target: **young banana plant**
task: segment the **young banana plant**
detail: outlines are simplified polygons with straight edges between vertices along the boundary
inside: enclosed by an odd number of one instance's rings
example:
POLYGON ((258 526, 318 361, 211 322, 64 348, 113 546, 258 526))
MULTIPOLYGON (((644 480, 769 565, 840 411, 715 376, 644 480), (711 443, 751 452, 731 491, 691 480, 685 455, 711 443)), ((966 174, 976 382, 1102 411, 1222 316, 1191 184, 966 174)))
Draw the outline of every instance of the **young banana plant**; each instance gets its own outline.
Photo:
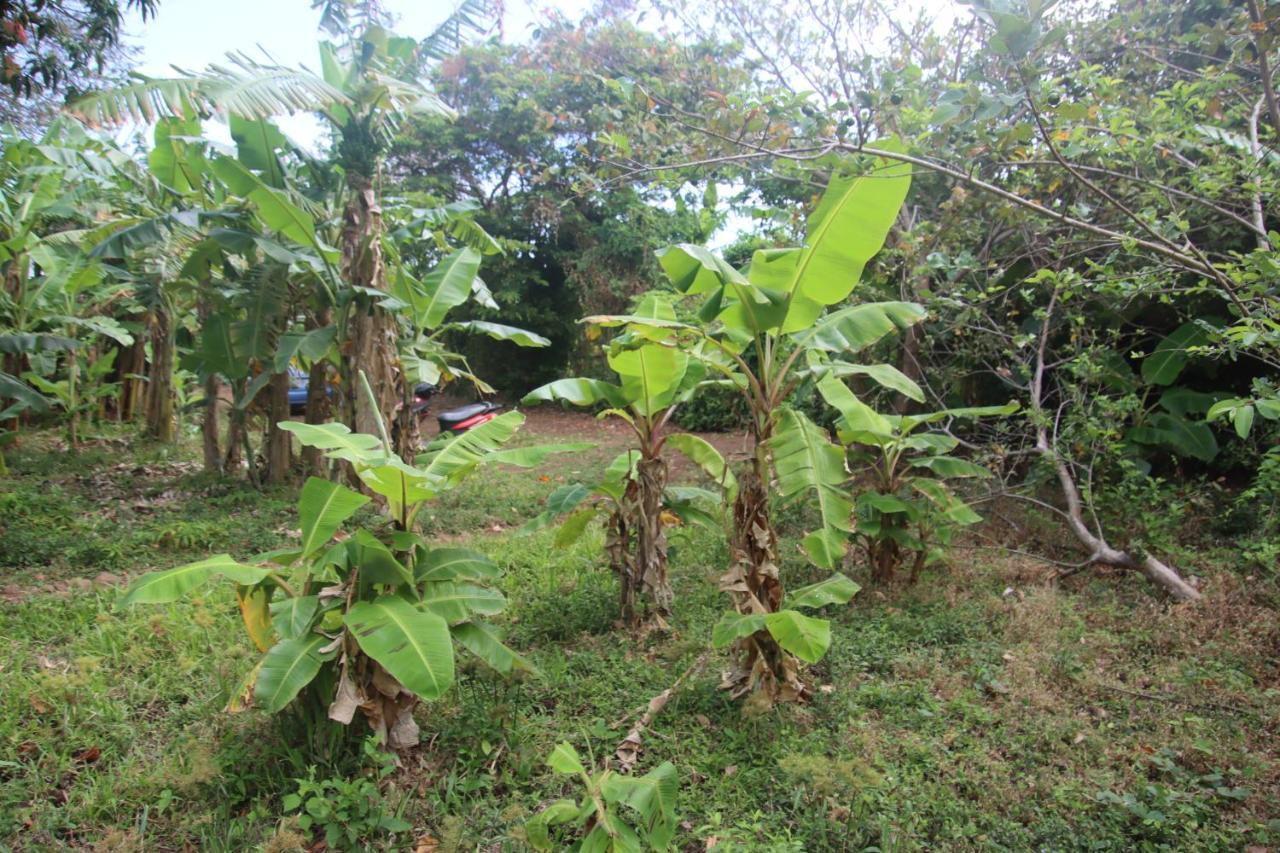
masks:
POLYGON ((418 742, 411 710, 417 702, 438 699, 453 684, 455 642, 501 673, 532 668, 520 655, 503 644, 498 629, 484 619, 503 610, 506 598, 490 586, 500 569, 485 556, 469 549, 433 546, 414 530, 414 519, 424 504, 458 485, 481 466, 501 463, 528 467, 565 448, 549 446, 504 449, 525 418, 512 411, 453 439, 436 442, 411 465, 394 453, 384 427, 377 436, 350 432, 345 425, 287 422, 281 426, 331 459, 349 462, 365 486, 382 500, 386 524, 345 533, 340 528, 371 498, 336 483, 313 477, 304 484, 299 503, 301 539, 296 547, 265 554, 246 564, 224 555, 138 578, 124 595, 124 604, 170 602, 219 575, 234 580, 247 632, 263 655, 232 700, 230 710, 243 706, 249 698, 269 713, 280 712, 302 694, 303 713, 349 725, 358 710, 389 746, 402 749, 418 742))
MULTIPOLYGON (((974 509, 945 484, 947 480, 991 477, 991 473, 980 465, 951 455, 960 441, 946 432, 921 431, 922 427, 953 420, 1010 415, 1018 409, 1016 401, 1003 406, 957 408, 904 416, 880 414, 857 398, 833 369, 818 382, 818 390, 829 405, 841 413, 835 429, 851 464, 861 466, 872 476, 872 487, 858 496, 855 502, 854 536, 864 547, 873 580, 887 584, 908 555, 911 561, 909 581, 914 584, 923 568, 939 559, 958 528, 982 521, 974 509)), ((910 379, 896 388, 912 399, 922 402, 924 394, 910 379)))
MULTIPOLYGON (((864 303, 835 308, 849 298, 867 262, 880 250, 909 189, 910 171, 904 166, 877 160, 856 173, 843 167, 833 175, 819 204, 807 219, 807 243, 800 247, 757 251, 744 273, 702 247, 681 244, 660 251, 660 262, 676 290, 700 300, 695 323, 634 314, 590 317, 588 323, 609 327, 623 326, 646 338, 688 351, 739 389, 749 406, 755 451, 735 499, 730 568, 720 580, 739 616, 766 616, 783 610, 784 588, 779 569, 778 539, 768 512, 772 490, 785 497, 808 493, 815 497, 823 524, 802 541, 809 559, 820 567, 835 568, 844 552, 852 512, 843 453, 816 424, 786 402, 801 381, 835 363, 856 371, 860 366, 846 362, 890 333, 920 321, 926 312, 918 305, 901 302, 864 303)), ((742 629, 733 636, 743 658, 724 684, 736 697, 761 688, 770 699, 795 699, 806 695, 795 654, 809 660, 813 647, 786 631, 772 632, 768 623, 752 618, 736 622, 742 629)), ((895 382, 903 375, 887 364, 861 368, 872 380, 895 382)))
MULTIPOLYGON (((674 596, 668 574, 666 525, 676 518, 715 525, 717 519, 697 504, 719 504, 720 496, 704 489, 668 486, 669 468, 662 452, 668 447, 686 456, 715 482, 730 503, 736 498, 737 482, 719 452, 709 443, 693 434, 667 431, 677 407, 692 395, 706 374, 701 361, 669 342, 652 342, 642 335, 623 334, 607 350, 608 364, 618 377, 618 384, 586 378, 561 379, 537 388, 524 397, 525 404, 557 400, 584 407, 605 406, 599 416, 620 418, 632 429, 638 445, 618 456, 606 469, 601 479, 590 486, 577 482, 557 489, 549 498, 547 510, 524 528, 537 530, 568 514, 556 541, 566 544, 576 540, 595 517, 606 517, 606 552, 620 583, 620 618, 634 628, 641 622, 636 601, 643 592, 651 615, 661 628, 671 616, 674 596)), ((657 319, 675 319, 671 304, 652 293, 637 311, 657 319)))

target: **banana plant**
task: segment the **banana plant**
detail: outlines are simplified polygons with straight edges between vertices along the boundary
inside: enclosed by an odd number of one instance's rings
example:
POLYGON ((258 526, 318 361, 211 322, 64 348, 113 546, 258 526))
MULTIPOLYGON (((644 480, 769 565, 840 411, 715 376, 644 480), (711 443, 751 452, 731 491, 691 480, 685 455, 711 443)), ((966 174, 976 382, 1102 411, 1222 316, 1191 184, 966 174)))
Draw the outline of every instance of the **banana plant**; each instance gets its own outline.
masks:
POLYGON ((4 363, 0 378, 0 400, 11 399, 5 418, 24 411, 47 408, 42 395, 32 389, 32 383, 41 385, 58 400, 67 420, 69 443, 74 447, 78 440, 78 420, 83 408, 78 387, 87 345, 104 336, 125 344, 133 342, 128 332, 101 309, 118 295, 118 288, 105 281, 100 266, 86 256, 74 226, 100 217, 104 204, 121 196, 119 175, 129 158, 108 142, 91 139, 73 122, 56 121, 37 142, 0 131, 0 271, 4 272, 0 295, 0 337, 4 363), (55 354, 64 353, 61 366, 55 354))
POLYGON ((590 772, 572 745, 561 741, 547 759, 548 766, 558 775, 574 777, 581 783, 582 797, 578 800, 563 798, 552 803, 525 824, 527 841, 535 850, 544 851, 556 849, 600 853, 637 853, 643 850, 665 851, 670 848, 677 826, 675 804, 679 782, 677 770, 670 762, 664 762, 642 776, 632 777, 607 769, 598 773, 590 772), (570 828, 580 837, 572 839, 565 830, 570 828))
MULTIPOLYGON (((500 4, 468 1, 422 41, 397 35, 385 27, 375 8, 353 15, 353 5, 336 0, 322 4, 322 26, 338 39, 320 43, 320 73, 256 62, 243 54, 231 54, 229 63, 168 79, 139 78, 135 83, 80 99, 71 109, 91 124, 112 124, 214 113, 248 119, 264 119, 310 109, 335 131, 335 156, 345 182, 336 255, 338 274, 350 287, 351 299, 344 304, 340 353, 345 362, 347 418, 355 430, 372 434, 378 417, 389 423, 399 415, 398 446, 405 459, 418 449, 416 422, 405 410, 409 384, 398 357, 399 319, 383 305, 390 281, 383 251, 384 223, 379 187, 384 157, 397 128, 411 115, 454 115, 422 80, 427 65, 462 37, 483 32, 483 24, 500 16, 500 4), (369 406, 350 380, 362 369, 370 376, 377 405, 369 406)), ((299 218, 290 227, 306 231, 310 216, 299 218)), ((258 193, 266 206, 276 206, 272 193, 258 193)))
MULTIPOLYGON (((648 338, 684 347, 741 392, 749 407, 754 450, 749 470, 739 478, 731 546, 732 565, 720 580, 738 615, 778 613, 784 601, 777 536, 770 518, 771 485, 783 498, 807 493, 815 498, 823 525, 803 538, 804 552, 819 567, 836 568, 851 530, 852 501, 844 484, 847 478, 843 452, 817 425, 787 402, 799 384, 832 364, 843 364, 891 387, 906 378, 889 364, 864 367, 847 362, 888 334, 920 321, 926 313, 919 305, 902 302, 875 302, 836 307, 848 300, 866 264, 881 248, 910 187, 910 168, 876 159, 857 171, 852 163, 840 163, 808 221, 805 246, 757 251, 744 273, 703 247, 681 244, 660 251, 660 262, 675 289, 699 300, 696 323, 633 315, 610 315, 587 318, 594 326, 626 327, 648 338)), ((800 698, 808 692, 798 675, 798 663, 768 630, 762 629, 735 638, 742 660, 724 684, 736 697, 761 688, 772 698, 800 698)))
MULTIPOLYGON (((957 408, 910 415, 882 415, 857 398, 834 370, 823 376, 817 387, 825 401, 840 413, 835 430, 852 466, 860 466, 872 476, 871 488, 859 494, 855 502, 854 538, 863 545, 874 581, 889 582, 907 554, 911 557, 910 582, 915 583, 922 569, 941 558, 957 528, 981 522, 981 517, 946 485, 947 479, 988 478, 992 474, 979 464, 951 455, 960 441, 944 431, 920 431, 923 427, 951 420, 1010 415, 1018 409, 1016 401, 1003 406, 957 408)), ((922 403, 924 394, 909 378, 897 388, 911 399, 922 403)))
POLYGON ((521 655, 504 645, 499 630, 485 619, 503 610, 506 598, 489 585, 499 576, 499 567, 479 552, 455 547, 434 547, 414 530, 414 519, 426 503, 454 488, 481 467, 498 463, 522 466, 541 464, 550 453, 570 448, 550 446, 504 449, 525 418, 511 411, 460 436, 435 444, 411 465, 394 453, 384 426, 377 436, 351 432, 344 424, 283 423, 304 445, 319 448, 327 458, 350 464, 364 485, 381 499, 386 524, 345 533, 342 525, 371 500, 367 495, 315 476, 305 482, 298 505, 301 539, 295 547, 269 553, 242 564, 226 554, 138 578, 125 593, 123 604, 172 602, 219 575, 234 582, 248 635, 263 654, 231 701, 232 711, 251 701, 271 714, 285 709, 301 696, 304 709, 327 708, 328 719, 349 725, 358 710, 391 748, 405 748, 418 742, 411 711, 417 702, 441 698, 455 680, 455 643, 501 673, 533 668, 521 655))
MULTIPOLYGON (((557 400, 581 407, 605 406, 599 417, 615 417, 626 423, 635 435, 637 447, 622 453, 606 469, 601 480, 590 486, 577 482, 557 489, 549 498, 547 510, 523 528, 537 530, 569 512, 556 541, 560 544, 573 543, 596 517, 606 517, 606 553, 620 584, 620 615, 625 624, 636 628, 640 620, 636 605, 640 592, 646 596, 650 614, 660 627, 671 617, 674 594, 669 580, 665 527, 673 517, 715 524, 715 518, 696 506, 701 502, 719 503, 719 496, 706 490, 668 487, 668 464, 662 453, 668 447, 686 456, 716 483, 730 503, 736 496, 737 482, 720 453, 705 440, 687 433, 668 433, 667 428, 678 406, 693 394, 705 375, 703 364, 669 342, 650 342, 641 336, 622 335, 607 350, 607 362, 619 379, 618 383, 582 378, 561 379, 542 386, 525 395, 524 404, 557 400)), ((655 294, 650 295, 638 311, 658 318, 675 319, 674 308, 655 294)))

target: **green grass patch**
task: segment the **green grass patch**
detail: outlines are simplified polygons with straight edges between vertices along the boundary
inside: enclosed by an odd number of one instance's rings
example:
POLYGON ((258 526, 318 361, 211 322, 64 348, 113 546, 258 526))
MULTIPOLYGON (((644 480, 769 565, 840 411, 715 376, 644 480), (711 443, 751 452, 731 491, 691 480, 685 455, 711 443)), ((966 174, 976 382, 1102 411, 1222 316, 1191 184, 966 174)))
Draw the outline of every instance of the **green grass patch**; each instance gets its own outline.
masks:
MULTIPOLYGON (((645 737, 641 771, 668 759, 680 770, 680 849, 755 850, 1225 850, 1280 843, 1276 615, 1234 586, 1196 608, 1162 608, 1136 578, 1093 577, 1068 590, 1023 587, 1024 597, 1002 596, 1012 577, 1002 565, 966 563, 962 570, 941 567, 910 589, 866 590, 836 613, 829 656, 808 671, 815 700, 754 713, 717 690, 721 655, 677 693, 645 737)), ((434 506, 428 527, 450 541, 485 549, 504 570, 500 585, 512 603, 498 621, 540 673, 502 679, 463 655, 455 690, 417 713, 425 745, 387 775, 356 748, 316 758, 288 719, 222 709, 256 656, 243 634, 230 588, 217 587, 178 605, 119 610, 115 588, 52 596, 41 592, 0 607, 0 677, 0 849, 286 850, 312 841, 298 821, 310 790, 352 807, 367 832, 362 849, 397 849, 428 835, 447 850, 520 849, 524 820, 573 788, 546 767, 544 757, 562 739, 599 762, 611 754, 644 705, 700 655, 726 602, 714 583, 728 560, 724 539, 713 530, 670 530, 676 617, 671 631, 632 636, 616 628, 617 584, 605 567, 599 530, 567 548, 555 546, 553 530, 523 537, 514 531, 558 484, 593 475, 585 460, 565 457, 537 471, 488 473, 434 506), (388 815, 410 828, 393 835, 375 828, 388 815)), ((12 456, 15 475, 0 494, 5 582, 160 568, 222 550, 243 555, 288 541, 294 489, 260 493, 238 482, 209 480, 181 465, 187 457, 139 461, 125 449, 97 451, 89 467, 25 450, 12 456)), ((785 509, 784 575, 792 585, 817 579, 796 554, 805 507, 785 509)), ((613 452, 601 450, 587 461, 602 466, 613 452)))

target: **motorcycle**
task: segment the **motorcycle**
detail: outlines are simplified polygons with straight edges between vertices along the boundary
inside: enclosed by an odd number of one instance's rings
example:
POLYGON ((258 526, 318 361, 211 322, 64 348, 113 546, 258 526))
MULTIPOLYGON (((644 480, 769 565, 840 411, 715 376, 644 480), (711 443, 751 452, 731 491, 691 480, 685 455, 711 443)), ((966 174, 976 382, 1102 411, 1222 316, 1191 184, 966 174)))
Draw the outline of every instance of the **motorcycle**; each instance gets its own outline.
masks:
MULTIPOLYGON (((482 401, 442 412, 436 416, 440 434, 460 434, 474 427, 494 419, 502 408, 500 404, 487 401, 482 401)), ((308 393, 309 378, 306 372, 290 366, 289 406, 291 415, 297 416, 305 413, 308 393)), ((420 383, 414 387, 414 399, 411 405, 411 411, 418 420, 420 432, 425 434, 424 423, 429 413, 429 402, 439 391, 439 387, 430 383, 420 383)), ((328 387, 325 392, 331 399, 334 395, 334 388, 328 387)))
MULTIPOLYGON (((496 418, 501 408, 499 404, 487 400, 440 412, 436 417, 440 434, 459 434, 496 418)), ((429 412, 429 400, 439 392, 438 386, 430 383, 420 383, 414 387, 414 400, 411 407, 414 416, 418 418, 420 432, 429 412)))

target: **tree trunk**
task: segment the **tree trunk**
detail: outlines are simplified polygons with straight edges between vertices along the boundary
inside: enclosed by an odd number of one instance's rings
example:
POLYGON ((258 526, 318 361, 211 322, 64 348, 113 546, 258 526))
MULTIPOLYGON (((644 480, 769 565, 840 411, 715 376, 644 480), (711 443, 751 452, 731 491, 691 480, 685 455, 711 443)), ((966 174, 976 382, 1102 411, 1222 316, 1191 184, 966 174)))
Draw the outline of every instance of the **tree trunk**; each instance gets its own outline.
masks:
POLYGON ((1090 561, 1142 572, 1148 579, 1165 589, 1177 600, 1184 602, 1198 600, 1201 596, 1198 590, 1183 579, 1176 570, 1151 555, 1139 556, 1111 547, 1106 540, 1100 525, 1095 533, 1084 520, 1084 506, 1071 467, 1050 438, 1048 425, 1050 421, 1043 408, 1044 391, 1047 368, 1045 355, 1058 293, 1054 290, 1047 307, 1034 362, 1034 369, 1029 389, 1031 408, 1036 416, 1036 451, 1054 468, 1066 505, 1065 515, 1070 529, 1080 543, 1090 551, 1090 561))
MULTIPOLYGON (((305 418, 307 424, 316 425, 326 422, 330 416, 330 402, 327 394, 328 374, 328 362, 319 358, 311 367, 309 374, 305 418)), ((323 453, 320 449, 310 446, 302 448, 302 467, 307 474, 324 477, 326 469, 323 453)), ((328 326, 331 322, 331 311, 325 307, 308 319, 308 331, 328 326)))
MULTIPOLYGON (((202 446, 204 469, 206 473, 222 474, 222 456, 220 447, 218 417, 221 382, 217 374, 211 372, 203 379, 204 409, 201 424, 202 446)), ((208 280, 202 280, 199 285, 197 304, 197 317, 203 325, 208 319, 211 312, 207 291, 210 284, 208 280)))
POLYGON ((211 374, 204 378, 203 386, 205 404, 201 428, 204 469, 206 473, 221 474, 223 470, 223 462, 220 444, 219 421, 220 396, 222 384, 217 375, 211 374))
POLYGON ((289 386, 289 375, 285 373, 277 373, 272 375, 268 385, 267 424, 264 442, 266 463, 264 481, 270 483, 283 483, 287 478, 291 469, 292 457, 292 438, 289 432, 280 428, 278 424, 288 421, 290 416, 288 396, 289 386))
MULTIPOLYGON (((406 397, 406 386, 399 364, 398 347, 399 329, 396 317, 373 303, 361 311, 360 304, 369 302, 368 296, 361 296, 348 325, 348 338, 344 351, 349 380, 345 384, 349 425, 356 432, 377 435, 379 414, 387 430, 391 430, 406 397), (376 401, 376 409, 367 398, 358 379, 359 371, 365 372, 376 401)), ((386 290, 385 273, 381 245, 381 212, 371 182, 367 177, 351 174, 348 178, 350 197, 343 214, 341 273, 351 286, 386 290)), ((408 460, 416 452, 418 444, 417 420, 406 415, 397 432, 397 451, 408 460)))
POLYGON ((165 306, 154 309, 151 315, 151 334, 152 358, 148 376, 148 386, 146 412, 146 431, 149 436, 161 442, 172 443, 176 437, 173 383, 174 365, 174 346, 171 314, 165 306))
POLYGON ((66 360, 68 375, 68 404, 69 408, 68 441, 71 451, 78 450, 79 438, 79 419, 80 399, 79 376, 79 360, 78 351, 74 348, 66 351, 66 360))
MULTIPOLYGON (((902 331, 902 349, 899 368, 902 373, 912 381, 918 384, 922 377, 922 371, 919 359, 919 353, 920 345, 923 334, 920 324, 912 324, 902 331)), ((912 400, 905 395, 898 394, 894 403, 895 412, 900 415, 906 414, 911 410, 912 400)))
MULTIPOLYGON (((246 428, 245 423, 245 411, 233 405, 228 412, 228 420, 226 450, 223 465, 224 472, 229 472, 238 469, 244 460, 242 453, 246 428)), ((240 381, 238 389, 233 382, 233 400, 242 395, 249 380, 245 379, 240 381)))
POLYGON ((139 408, 139 399, 144 396, 141 377, 146 370, 145 335, 136 335, 134 343, 123 349, 122 356, 118 358, 117 369, 121 385, 116 411, 118 422, 132 421, 137 415, 139 408))
POLYGON ((1054 466, 1067 507, 1066 513, 1068 525, 1077 539, 1090 553, 1090 560, 1096 562, 1141 572, 1151 581, 1164 589, 1176 600, 1182 602, 1194 601, 1201 598, 1200 592, 1182 578, 1178 572, 1152 555, 1139 556, 1112 547, 1103 537, 1101 530, 1096 533, 1084 522, 1083 504, 1073 475, 1067 463, 1050 445, 1045 427, 1039 427, 1037 435, 1037 448, 1043 457, 1054 466))
MULTIPOLYGON (((20 253, 9 260, 5 268, 5 291, 15 306, 23 305, 26 273, 29 262, 25 253, 20 253)), ((28 367, 27 356, 24 352, 5 353, 3 360, 4 372, 19 378, 28 367)), ((5 423, 3 428, 16 433, 19 429, 23 418, 21 412, 5 423)))
MULTIPOLYGON (((741 614, 771 613, 780 610, 784 592, 777 563, 777 536, 771 524, 766 483, 769 470, 762 439, 758 439, 754 467, 739 480, 739 493, 734 505, 734 526, 731 547, 732 567, 720 580, 720 589, 729 593, 735 608, 741 614)), ((808 688, 799 680, 797 660, 783 650, 766 629, 737 641, 735 647, 743 656, 736 669, 725 673, 721 686, 736 699, 756 690, 769 701, 795 701, 808 696, 808 688)))

